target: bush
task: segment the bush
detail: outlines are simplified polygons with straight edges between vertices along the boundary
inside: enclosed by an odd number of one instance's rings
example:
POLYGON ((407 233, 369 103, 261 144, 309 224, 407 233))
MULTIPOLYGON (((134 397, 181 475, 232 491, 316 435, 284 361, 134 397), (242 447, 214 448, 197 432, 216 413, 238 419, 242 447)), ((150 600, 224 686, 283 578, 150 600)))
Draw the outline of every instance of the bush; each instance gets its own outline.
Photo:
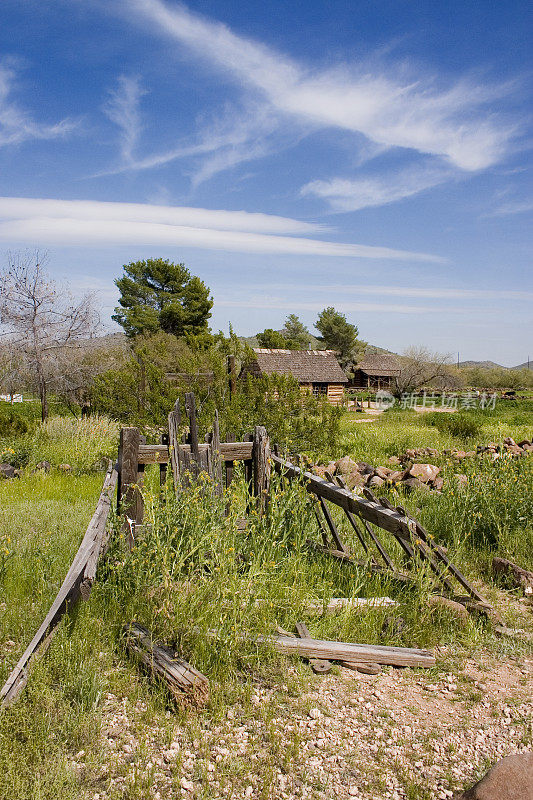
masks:
POLYGON ((31 421, 19 411, 3 402, 0 402, 0 437, 6 437, 19 436, 27 433, 33 426, 31 421))
POLYGON ((465 413, 449 414, 435 412, 425 415, 424 422, 428 425, 434 426, 441 432, 446 432, 455 437, 463 439, 473 438, 479 435, 482 429, 482 423, 477 419, 472 416, 465 413))

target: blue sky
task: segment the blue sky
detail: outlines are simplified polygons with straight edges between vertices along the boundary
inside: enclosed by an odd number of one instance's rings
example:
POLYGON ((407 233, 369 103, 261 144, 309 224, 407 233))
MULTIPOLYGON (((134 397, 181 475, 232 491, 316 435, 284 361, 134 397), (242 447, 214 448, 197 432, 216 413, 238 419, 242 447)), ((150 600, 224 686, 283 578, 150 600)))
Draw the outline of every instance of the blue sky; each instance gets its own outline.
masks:
POLYGON ((38 247, 49 252, 49 268, 54 277, 68 281, 75 293, 96 289, 105 323, 117 299, 113 283, 124 263, 150 256, 182 261, 210 286, 215 300, 212 327, 226 329, 229 321, 245 336, 267 327, 280 328, 286 315, 295 311, 310 327, 324 305, 334 305, 358 326, 363 339, 396 351, 419 344, 466 359, 493 359, 511 367, 532 355, 531 219, 533 210, 531 170, 531 77, 532 13, 527 2, 368 0, 357 2, 193 2, 181 5, 171 0, 2 0, 0 7, 0 252, 38 247))

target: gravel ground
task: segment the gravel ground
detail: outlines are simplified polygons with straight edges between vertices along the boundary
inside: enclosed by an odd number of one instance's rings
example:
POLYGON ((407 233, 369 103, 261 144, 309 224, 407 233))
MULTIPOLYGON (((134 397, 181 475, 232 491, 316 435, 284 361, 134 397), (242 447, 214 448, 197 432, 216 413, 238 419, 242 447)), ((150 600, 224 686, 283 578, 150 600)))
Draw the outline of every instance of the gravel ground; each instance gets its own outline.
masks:
POLYGON ((325 677, 310 677, 307 691, 292 697, 287 687, 255 688, 250 700, 227 709, 222 718, 214 722, 207 714, 191 714, 181 727, 169 711, 163 725, 154 725, 154 717, 142 702, 133 704, 112 694, 105 695, 100 762, 87 762, 84 752, 78 754, 71 767, 78 772, 85 800, 205 798, 310 799, 410 800, 445 799, 474 782, 499 758, 531 749, 531 701, 533 685, 533 660, 523 658, 501 664, 484 655, 447 674, 387 668, 374 677, 341 669, 325 677))

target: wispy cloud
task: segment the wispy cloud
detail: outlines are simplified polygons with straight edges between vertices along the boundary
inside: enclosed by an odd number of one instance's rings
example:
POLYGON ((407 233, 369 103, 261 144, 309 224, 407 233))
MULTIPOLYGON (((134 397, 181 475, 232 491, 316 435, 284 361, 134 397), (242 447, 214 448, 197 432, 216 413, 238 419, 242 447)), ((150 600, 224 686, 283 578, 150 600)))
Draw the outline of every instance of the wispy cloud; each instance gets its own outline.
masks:
POLYGON ((109 97, 103 109, 109 119, 117 125, 121 131, 121 155, 124 165, 131 165, 134 160, 134 152, 139 140, 141 129, 141 122, 139 105, 141 97, 147 93, 141 87, 139 77, 130 77, 122 75, 118 80, 118 86, 109 92, 109 97))
POLYGON ((517 214, 533 212, 533 200, 516 200, 514 201, 510 201, 503 203, 493 210, 482 216, 489 217, 507 216, 517 214))
POLYGON ((79 125, 77 120, 65 119, 53 124, 40 123, 33 119, 29 112, 22 108, 11 98, 16 85, 16 70, 14 64, 8 60, 0 63, 0 146, 18 144, 30 140, 46 140, 66 137, 79 125))
MULTIPOLYGON (((287 301, 280 298, 259 298, 248 300, 223 300, 217 299, 217 306, 223 307, 234 308, 264 309, 310 311, 321 311, 324 307, 324 301, 303 302, 298 300, 292 301, 287 301)), ((439 310, 433 307, 378 303, 351 303, 340 300, 335 303, 335 308, 343 313, 360 312, 372 312, 410 314, 420 314, 433 312, 439 310)))
POLYGON ((342 65, 335 69, 318 70, 307 67, 263 44, 238 35, 224 25, 200 17, 181 5, 172 5, 161 0, 132 0, 127 6, 128 17, 133 12, 145 26, 147 20, 165 35, 185 46, 200 59, 220 70, 245 90, 253 90, 278 113, 318 128, 337 128, 359 134, 382 146, 409 148, 421 153, 441 156, 458 168, 469 171, 486 168, 503 158, 517 129, 516 125, 502 120, 486 109, 489 104, 511 91, 512 86, 477 85, 465 78, 446 88, 440 88, 432 78, 422 75, 401 75, 402 69, 372 69, 361 63, 342 65))
POLYGON ((242 212, 216 211, 205 209, 162 207, 137 204, 84 201, 63 201, 43 199, 0 198, 0 241, 42 244, 83 245, 117 244, 182 246, 213 250, 256 253, 339 257, 434 262, 443 262, 441 258, 430 254, 416 253, 383 247, 333 242, 285 235, 298 229, 313 232, 317 230, 314 226, 279 217, 242 212))
MULTIPOLYGON (((340 297, 349 294, 420 298, 425 299, 457 300, 516 300, 528 302, 533 298, 533 292, 520 290, 506 289, 492 289, 444 288, 440 287, 430 288, 407 286, 371 284, 352 284, 348 283, 338 284, 309 284, 305 287, 307 293, 322 293, 326 291, 332 294, 338 292, 340 297)), ((301 290, 301 284, 275 284, 271 282, 264 285, 265 291, 282 288, 286 290, 301 290)))
POLYGON ((350 180, 341 178, 311 181, 302 187, 300 194, 304 196, 313 196, 326 200, 334 211, 344 212, 358 210, 369 207, 381 206, 416 195, 428 189, 450 180, 454 173, 450 170, 431 168, 421 168, 417 167, 382 176, 372 176, 350 180))

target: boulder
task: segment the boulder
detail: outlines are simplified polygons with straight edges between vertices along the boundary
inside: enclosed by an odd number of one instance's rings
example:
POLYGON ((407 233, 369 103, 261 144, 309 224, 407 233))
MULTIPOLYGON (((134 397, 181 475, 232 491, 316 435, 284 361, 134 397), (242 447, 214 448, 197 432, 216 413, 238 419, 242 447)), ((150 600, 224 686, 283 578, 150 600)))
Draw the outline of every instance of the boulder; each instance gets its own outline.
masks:
POLYGON ((533 796, 533 752, 507 756, 496 763, 482 779, 471 788, 462 794, 456 796, 456 800, 530 800, 533 796))
POLYGON ((362 475, 356 470, 350 474, 345 477, 345 482, 348 489, 353 489, 356 487, 361 487, 366 486, 367 481, 366 477, 362 475))
POLYGON ((361 474, 373 474, 374 472, 374 467, 368 463, 364 462, 360 461, 362 462, 357 462, 357 468, 361 474))
POLYGON ((379 466, 375 469, 375 475, 383 479, 384 480, 388 479, 389 475, 394 471, 385 467, 379 466))
POLYGON ((402 481, 401 485, 407 489, 411 491, 420 489, 429 491, 429 487, 424 483, 415 477, 409 477, 402 481))
POLYGON ((312 469, 313 473, 318 476, 325 479, 326 467, 325 467, 321 465, 314 465, 312 469))
POLYGON ((387 460, 389 464, 394 465, 400 465, 401 463, 401 461, 399 457, 397 456, 392 456, 387 459, 387 460))
POLYGON ((13 466, 7 463, 0 463, 0 479, 10 479, 16 477, 16 471, 13 466))
POLYGON ((334 475, 336 470, 336 462, 334 461, 330 461, 324 469, 332 475, 334 475))
POLYGON ((437 476, 432 483, 432 486, 434 490, 441 492, 443 488, 444 484, 444 480, 442 476, 437 476))
POLYGON ((459 473, 454 475, 454 479, 456 483, 458 489, 462 489, 466 487, 468 484, 468 479, 467 475, 459 473))
POLYGON ((509 446, 514 447, 516 446, 516 443, 512 437, 506 437, 505 439, 504 437, 503 443, 509 446))
POLYGON ((409 474, 411 477, 419 479, 422 483, 427 483, 434 480, 440 472, 440 468, 434 465, 428 464, 415 464, 410 468, 409 474))
POLYGON ((358 470, 358 465, 353 459, 348 456, 345 456, 336 462, 335 461, 336 471, 342 475, 349 475, 353 472, 358 470))
POLYGON ((385 481, 385 480, 377 475, 374 475, 370 480, 368 484, 371 487, 379 487, 384 485, 385 481))
POLYGON ((529 440, 525 439, 517 443, 518 446, 522 448, 527 445, 531 445, 531 443, 529 440))
POLYGON ((41 461, 36 464, 36 470, 43 471, 46 473, 49 473, 51 469, 51 463, 45 460, 41 461))
POLYGON ((71 467, 70 465, 66 463, 63 463, 58 465, 58 469, 64 472, 68 472, 71 471, 71 467))
POLYGON ((462 460, 467 457, 467 453, 464 451, 458 450, 452 452, 452 456, 457 460, 462 460))
POLYGON ((388 477, 389 480, 394 482, 398 482, 403 480, 406 476, 406 471, 402 470, 399 471, 391 472, 388 477))

